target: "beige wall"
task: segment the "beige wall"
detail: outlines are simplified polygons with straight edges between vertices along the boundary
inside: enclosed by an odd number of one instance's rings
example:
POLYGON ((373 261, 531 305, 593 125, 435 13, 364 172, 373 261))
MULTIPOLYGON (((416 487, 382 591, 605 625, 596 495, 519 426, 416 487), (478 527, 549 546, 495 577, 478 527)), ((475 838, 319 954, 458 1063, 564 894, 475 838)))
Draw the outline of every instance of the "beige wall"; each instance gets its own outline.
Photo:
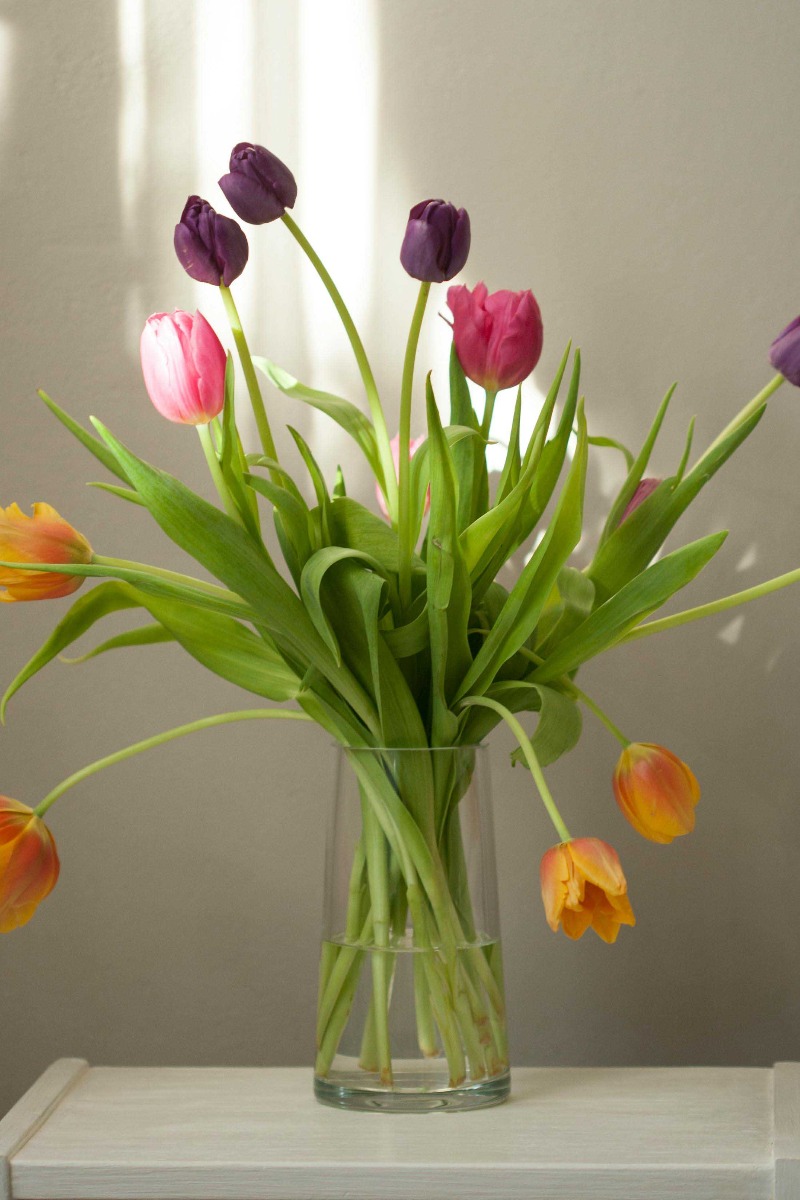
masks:
MULTIPOLYGON (((767 378, 766 347, 800 306, 798 126, 800 10, 794 0, 493 0, 281 0, 218 4, 208 0, 20 0, 0 5, 0 168, 3 301, 2 503, 50 500, 103 552, 179 566, 180 558, 140 513, 82 485, 102 474, 44 411, 33 391, 43 385, 80 419, 96 413, 143 454, 206 490, 204 464, 191 431, 166 426, 151 409, 139 379, 136 342, 149 311, 198 305, 219 322, 218 297, 191 284, 171 256, 171 230, 189 191, 215 192, 231 144, 244 137, 266 142, 298 169, 298 215, 353 301, 389 396, 394 394, 415 288, 395 262, 408 207, 427 195, 443 195, 470 208, 474 234, 466 282, 535 290, 545 315, 545 353, 535 379, 544 387, 569 335, 583 347, 591 428, 637 442, 671 379, 681 382, 654 468, 669 471, 694 412, 702 445, 767 378)), ((668 848, 640 842, 621 820, 610 795, 615 748, 590 720, 581 747, 550 773, 570 827, 610 839, 622 854, 639 923, 610 948, 589 936, 575 945, 546 929, 537 892, 538 857, 554 838, 525 773, 508 769, 509 739, 501 730, 492 749, 514 1060, 534 1064, 765 1064, 799 1057, 800 950, 795 913, 799 847, 798 596, 787 591, 741 613, 614 651, 585 671, 584 680, 634 738, 664 742, 694 766, 704 788, 695 835, 668 848)), ((240 726, 174 745, 105 773, 69 795, 51 814, 64 865, 58 889, 29 926, 0 944, 0 1112, 58 1055, 82 1055, 99 1064, 310 1063, 324 826, 334 751, 314 728, 240 726)), ((74 667, 55 664, 20 694, 0 735, 0 790, 31 804, 83 762, 170 725, 241 704, 239 696, 166 647, 74 667)), ((730 526, 728 545, 685 601, 695 604, 799 565, 798 394, 784 388, 750 444, 681 523, 681 541, 730 526)), ((359 394, 341 335, 280 227, 251 236, 253 263, 239 290, 254 345, 312 383, 359 394)), ((6 681, 43 639, 63 605, 2 606, 0 666, 6 681)), ((300 422, 331 468, 344 451, 335 437, 273 396, 279 419, 300 422)), ((613 479, 609 460, 599 460, 589 487, 597 522, 613 479)), ((425 350, 441 368, 444 328, 431 314, 425 350)))

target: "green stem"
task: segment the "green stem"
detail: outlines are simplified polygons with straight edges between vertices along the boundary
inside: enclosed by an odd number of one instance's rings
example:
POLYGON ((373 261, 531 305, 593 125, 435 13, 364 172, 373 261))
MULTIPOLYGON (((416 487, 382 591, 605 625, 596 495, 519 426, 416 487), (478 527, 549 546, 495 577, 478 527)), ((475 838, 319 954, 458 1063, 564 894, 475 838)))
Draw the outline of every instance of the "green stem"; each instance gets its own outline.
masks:
POLYGON ((755 397, 744 406, 736 416, 713 441, 695 465, 694 469, 704 462, 716 447, 770 398, 785 381, 784 376, 778 373, 770 381, 755 397))
POLYGON ((614 645, 619 645, 722 612, 779 590, 796 582, 800 582, 800 567, 789 572, 744 590, 705 604, 639 626, 622 637, 614 645))
POLYGON ((574 683, 570 682, 570 689, 579 700, 595 714, 602 723, 617 740, 625 747, 629 746, 632 742, 621 731, 608 716, 605 712, 595 701, 579 688, 574 683))
POLYGON ((369 892, 371 901, 374 949, 370 953, 373 988, 371 1008, 375 1027, 375 1049, 381 1082, 389 1087, 392 1082, 392 1063, 388 1020, 389 1014, 390 952, 390 910, 387 844, 380 826, 367 797, 362 795, 362 817, 369 892))
POLYGON ((333 280, 319 257, 297 224, 288 213, 284 213, 281 219, 306 255, 319 276, 331 299, 341 320, 353 351, 364 386, 375 429, 384 479, 387 507, 392 518, 396 520, 398 499, 397 482, 391 452, 390 442, 384 414, 374 376, 358 331, 346 305, 333 280))
POLYGON ((399 428, 398 473, 399 503, 398 523, 400 547, 399 576, 400 605, 407 607, 410 602, 411 560, 414 547, 411 523, 410 468, 409 456, 414 367, 422 323, 430 290, 430 281, 421 283, 410 327, 405 354, 401 386, 399 428))
POLYGON ((217 454, 212 439, 208 424, 201 424, 196 427, 215 487, 228 515, 239 524, 243 524, 241 516, 233 501, 224 479, 217 454))
POLYGON ((486 389, 485 393, 486 397, 484 412, 481 425, 481 433, 484 438, 488 438, 490 430, 494 406, 498 392, 486 389))
POLYGON ((546 809, 563 842, 571 840, 571 836, 561 816, 546 782, 531 742, 518 720, 505 706, 488 697, 475 697, 465 697, 461 702, 462 706, 480 706, 490 708, 499 714, 514 734, 521 749, 546 809))
POLYGON ((261 443, 264 453, 267 457, 277 460, 277 454, 260 388, 237 308, 230 289, 221 283, 220 292, 244 374, 261 443))
POLYGON ((158 734, 131 745, 98 760, 75 772, 49 792, 33 812, 41 818, 56 800, 69 789, 98 772, 135 755, 185 735, 219 725, 253 719, 276 718, 308 721, 306 714, 300 711, 277 709, 257 709, 236 711, 203 718, 158 734))

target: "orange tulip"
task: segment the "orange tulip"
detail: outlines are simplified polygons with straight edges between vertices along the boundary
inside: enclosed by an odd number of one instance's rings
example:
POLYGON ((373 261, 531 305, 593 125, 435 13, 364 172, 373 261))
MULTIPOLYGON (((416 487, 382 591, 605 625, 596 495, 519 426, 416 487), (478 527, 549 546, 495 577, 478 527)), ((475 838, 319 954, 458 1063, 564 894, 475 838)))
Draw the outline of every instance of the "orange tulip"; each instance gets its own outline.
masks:
POLYGON ((621 754, 613 779, 614 790, 619 807, 632 826, 643 836, 655 842, 665 844, 693 829, 695 824, 694 808, 700 797, 699 785, 691 769, 675 755, 665 748, 656 744, 632 743, 621 754))
POLYGON ((541 890, 547 921, 555 933, 560 923, 567 936, 576 940, 591 926, 602 940, 612 944, 616 939, 621 925, 635 925, 635 918, 627 896, 627 886, 617 853, 608 843, 596 838, 577 838, 552 847, 543 856, 540 868, 541 890))
MULTIPOLYGON (((15 503, 4 509, 0 506, 0 560, 19 562, 76 563, 89 564, 92 560, 92 550, 87 540, 70 525, 48 504, 39 502, 33 505, 33 517, 26 516, 15 503)), ((34 600, 66 596, 79 588, 84 577, 49 572, 29 571, 19 568, 0 567, 0 601, 34 600)))
POLYGON ((27 923, 38 905, 52 890, 58 879, 60 864, 54 840, 45 823, 27 806, 7 797, 0 796, 0 933, 8 932, 27 923))

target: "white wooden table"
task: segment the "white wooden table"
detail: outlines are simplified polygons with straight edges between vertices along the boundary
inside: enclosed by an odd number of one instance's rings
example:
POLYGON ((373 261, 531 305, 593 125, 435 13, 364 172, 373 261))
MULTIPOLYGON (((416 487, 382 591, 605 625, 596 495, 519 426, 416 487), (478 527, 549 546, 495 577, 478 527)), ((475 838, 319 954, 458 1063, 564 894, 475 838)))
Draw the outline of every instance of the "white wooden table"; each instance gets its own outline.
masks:
POLYGON ((800 1064, 780 1064, 773 1068, 516 1069, 511 1102, 485 1111, 418 1115, 343 1112, 319 1106, 312 1097, 310 1069, 92 1068, 80 1060, 64 1059, 52 1065, 0 1124, 0 1200, 310 1200, 580 1200, 773 1200, 800 1200, 800 1064))

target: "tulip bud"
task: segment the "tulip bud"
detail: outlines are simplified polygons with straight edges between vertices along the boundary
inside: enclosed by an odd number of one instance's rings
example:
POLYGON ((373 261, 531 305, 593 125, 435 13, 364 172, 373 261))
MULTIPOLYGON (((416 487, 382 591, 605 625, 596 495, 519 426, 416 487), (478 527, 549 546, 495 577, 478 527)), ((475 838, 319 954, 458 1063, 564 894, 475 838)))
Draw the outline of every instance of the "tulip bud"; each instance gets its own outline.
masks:
MULTIPOLYGON (((398 433, 390 442, 390 448, 396 476, 399 476, 399 449, 400 437, 398 433)), ((376 495, 378 504, 384 517, 388 520, 390 516, 381 487, 376 483, 376 495)), ((409 459, 411 459, 419 447, 426 439, 423 435, 409 441, 409 459)), ((430 487, 426 494, 424 513, 428 512, 430 505, 430 487)))
POLYGON ((649 840, 664 844, 670 843, 675 837, 691 832, 695 824, 694 808, 700 799, 699 785, 691 769, 675 755, 665 748, 654 744, 631 743, 622 752, 613 777, 613 787, 619 807, 634 829, 649 840))
MULTIPOLYGON (((0 559, 15 562, 76 563, 87 564, 92 561, 92 550, 87 540, 62 518, 49 504, 38 502, 33 505, 33 517, 26 516, 14 502, 6 509, 0 508, 0 559)), ((77 590, 83 582, 83 576, 0 567, 0 597, 0 601, 36 600, 66 596, 77 590)))
POLYGON ((407 273, 418 280, 430 282, 442 282, 453 278, 466 264, 470 246, 470 222, 466 209, 457 209, 451 204, 442 200, 426 200, 411 208, 406 231, 400 253, 400 260, 407 273))
POLYGON ((57 882, 60 866, 54 839, 44 822, 28 807, 8 797, 0 796, 0 933, 8 932, 23 925, 29 921, 38 905, 52 890, 57 882))
POLYGON ((448 304, 453 314, 453 331, 456 353, 466 376, 490 392, 494 392, 517 385, 529 375, 539 360, 543 344, 543 324, 538 304, 530 290, 515 293, 504 290, 489 294, 484 284, 479 282, 471 293, 466 286, 454 286, 448 289, 448 304))
POLYGON ((796 386, 800 386, 800 316, 798 316, 779 334, 770 347, 769 359, 772 366, 790 382, 796 386))
POLYGON ((284 163, 264 147, 256 144, 243 142, 236 145, 231 153, 228 174, 219 179, 219 185, 232 208, 241 219, 252 224, 261 224, 273 221, 282 216, 287 208, 293 208, 297 194, 297 185, 293 174, 284 163))
POLYGON ((635 918, 627 896, 627 885, 617 853, 610 845, 597 838, 577 838, 552 847, 542 857, 540 869, 541 890, 547 921, 554 933, 560 924, 568 937, 578 940, 590 926, 607 944, 616 941, 621 924, 634 926, 635 918))
POLYGON ((140 348, 142 369, 146 388, 152 402, 161 415, 174 422, 193 425, 206 424, 223 410, 225 394, 226 353, 215 332, 200 312, 191 314, 177 310, 172 314, 157 313, 148 318, 141 337, 140 348))
POLYGON ((620 519, 620 525, 655 491, 662 481, 660 478, 653 477, 649 477, 641 480, 637 486, 620 519))
POLYGON ((174 246, 179 261, 192 279, 218 286, 222 283, 228 287, 242 272, 247 262, 249 250, 246 237, 240 226, 232 219, 218 214, 208 203, 197 196, 190 196, 186 203, 180 221, 175 227, 174 246))

